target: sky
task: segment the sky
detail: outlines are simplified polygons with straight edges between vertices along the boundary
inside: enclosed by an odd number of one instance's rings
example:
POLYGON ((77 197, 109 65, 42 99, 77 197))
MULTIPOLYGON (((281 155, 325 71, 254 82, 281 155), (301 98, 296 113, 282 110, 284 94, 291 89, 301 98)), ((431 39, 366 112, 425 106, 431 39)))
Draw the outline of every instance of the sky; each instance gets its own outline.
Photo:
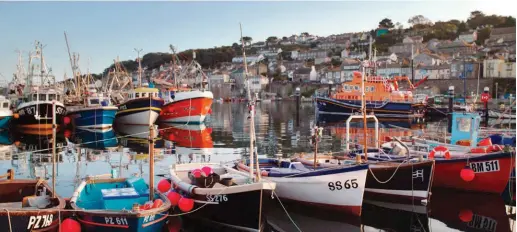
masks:
POLYGON ((117 56, 122 60, 134 59, 138 56, 134 49, 143 49, 141 55, 151 52, 167 52, 171 43, 180 51, 190 49, 230 45, 240 39, 239 23, 242 23, 244 36, 251 36, 254 41, 263 41, 269 36, 281 37, 306 32, 321 36, 349 32, 368 31, 377 27, 379 21, 386 17, 392 19, 393 23, 400 22, 407 26, 407 21, 411 16, 422 14, 433 21, 455 19, 466 20, 471 11, 479 10, 487 14, 509 15, 516 16, 513 7, 507 7, 494 1, 381 1, 303 2, 284 1, 242 2, 229 1, 218 2, 84 2, 0 2, 0 79, 4 83, 11 80, 16 68, 18 58, 17 49, 22 51, 26 67, 28 60, 28 52, 33 50, 35 39, 43 43, 46 62, 51 67, 57 80, 62 80, 65 73, 70 77, 71 69, 64 36, 66 30, 71 51, 80 54, 79 67, 84 74, 89 68, 92 73, 99 73, 109 66, 117 56))

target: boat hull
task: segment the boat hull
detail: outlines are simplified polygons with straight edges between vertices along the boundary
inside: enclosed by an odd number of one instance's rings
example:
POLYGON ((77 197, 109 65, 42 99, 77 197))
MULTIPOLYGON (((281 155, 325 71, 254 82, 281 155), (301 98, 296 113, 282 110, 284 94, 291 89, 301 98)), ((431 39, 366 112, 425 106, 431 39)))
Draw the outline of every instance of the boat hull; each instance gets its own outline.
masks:
MULTIPOLYGON (((327 115, 343 116, 345 117, 351 115, 355 113, 361 112, 361 100, 337 100, 329 98, 323 97, 317 97, 315 98, 317 109, 318 114, 327 115)), ((412 103, 408 102, 376 102, 372 101, 366 103, 366 107, 367 113, 374 113, 379 118, 410 118, 412 115, 412 103)))
POLYGON ((368 197, 377 195, 399 201, 418 201, 430 198, 429 197, 429 192, 431 189, 433 181, 434 165, 434 161, 425 161, 420 163, 404 163, 399 166, 397 165, 370 165, 370 169, 367 176, 366 182, 365 197, 368 197))
POLYGON ((97 232, 118 232, 116 231, 125 232, 148 232, 161 231, 168 217, 167 210, 165 210, 156 214, 152 214, 144 216, 137 216, 124 214, 110 213, 90 213, 78 211, 77 214, 77 219, 82 225, 82 231, 97 232))
POLYGON ((213 100, 213 94, 208 91, 192 91, 190 92, 181 92, 177 93, 175 97, 175 101, 165 104, 163 107, 159 117, 159 121, 163 122, 176 123, 202 123, 206 117, 209 113, 213 100))
MULTIPOLYGON (((23 104, 13 112, 19 115, 19 116, 15 121, 17 127, 23 132, 29 134, 48 134, 52 133, 52 103, 44 102, 38 102, 40 103, 27 104, 23 104)), ((59 124, 62 122, 66 114, 66 108, 61 104, 56 104, 56 123, 59 124)))
MULTIPOLYGON (((266 179, 276 183, 276 191, 277 196, 283 199, 319 207, 335 209, 350 215, 360 216, 367 173, 368 169, 368 165, 361 165, 356 166, 306 172, 284 176, 274 176, 273 172, 262 178, 266 179)), ((238 164, 238 168, 244 171, 250 170, 243 164, 238 164)))
POLYGON ((495 153, 477 156, 473 156, 468 158, 446 159, 437 159, 435 162, 435 171, 433 187, 442 188, 449 188, 466 191, 493 193, 499 194, 503 192, 510 178, 511 172, 515 166, 515 158, 513 153, 505 152, 503 153, 495 153), (475 173, 474 179, 469 182, 463 180, 460 176, 460 172, 468 163, 475 173))
POLYGON ((71 118, 72 126, 82 129, 104 129, 111 128, 115 118, 118 108, 116 107, 89 107, 89 108, 77 110, 77 111, 68 112, 67 116, 71 118))
POLYGON ((115 123, 119 124, 132 125, 147 125, 155 123, 160 113, 164 102, 163 99, 155 98, 150 99, 146 98, 140 98, 138 99, 134 99, 123 103, 118 106, 118 111, 115 118, 115 123))
POLYGON ((25 231, 30 232, 36 231, 41 232, 51 232, 58 231, 59 223, 59 219, 60 215, 58 210, 36 210, 32 211, 24 211, 22 214, 20 211, 14 212, 10 212, 8 216, 7 213, 0 213, 0 231, 4 231, 23 232, 25 231))
POLYGON ((9 127, 10 125, 11 119, 12 121, 12 116, 2 116, 4 117, 0 117, 0 129, 5 129, 9 127))
MULTIPOLYGON (((194 209, 200 209, 188 215, 191 217, 203 220, 226 227, 237 229, 244 231, 259 231, 261 225, 262 225, 268 210, 268 206, 272 205, 272 201, 271 197, 272 191, 268 189, 258 189, 258 190, 235 193, 227 194, 221 194, 228 200, 216 202, 206 196, 208 195, 190 195, 197 201, 195 204, 194 209), (246 207, 243 207, 243 203, 245 203, 246 207), (259 221, 259 215, 261 215, 260 220, 262 221, 259 221), (206 201, 208 204, 204 205, 206 201)), ((177 207, 175 210, 171 210, 175 214, 182 213, 177 207)))

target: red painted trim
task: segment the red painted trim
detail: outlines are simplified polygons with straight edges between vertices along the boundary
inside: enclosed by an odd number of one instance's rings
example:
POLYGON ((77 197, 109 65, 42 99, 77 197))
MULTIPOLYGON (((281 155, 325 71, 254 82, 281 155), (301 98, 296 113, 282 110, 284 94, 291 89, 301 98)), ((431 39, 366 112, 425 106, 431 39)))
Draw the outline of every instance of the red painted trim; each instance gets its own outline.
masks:
POLYGON ((128 226, 122 225, 117 225, 105 224, 93 222, 83 220, 79 218, 76 218, 81 222, 87 224, 106 227, 124 228, 126 229, 130 227, 127 225, 128 226))
POLYGON ((168 215, 169 214, 165 215, 161 218, 157 220, 147 223, 142 225, 142 228, 144 228, 148 226, 152 225, 161 221, 167 218, 168 215))

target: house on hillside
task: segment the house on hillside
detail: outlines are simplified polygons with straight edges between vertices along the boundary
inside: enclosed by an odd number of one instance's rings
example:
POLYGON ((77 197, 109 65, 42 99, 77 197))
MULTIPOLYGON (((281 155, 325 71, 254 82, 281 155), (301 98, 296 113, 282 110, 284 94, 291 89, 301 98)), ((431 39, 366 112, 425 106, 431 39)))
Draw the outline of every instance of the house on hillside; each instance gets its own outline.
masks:
POLYGON ((334 83, 340 83, 345 81, 344 74, 340 65, 335 67, 328 67, 323 70, 322 69, 322 74, 321 76, 327 80, 327 82, 331 81, 334 83))
POLYGON ((421 53, 420 53, 413 58, 413 61, 414 65, 430 66, 441 65, 445 63, 446 61, 447 60, 443 57, 435 54, 421 53))
POLYGON ((483 62, 484 69, 483 72, 483 77, 488 78, 516 78, 516 63, 514 62, 507 62, 506 63, 504 59, 485 59, 483 62))
POLYGON ((384 77, 404 76, 411 76, 411 69, 398 63, 393 63, 389 64, 385 63, 384 65, 380 65, 377 70, 377 74, 384 77))
POLYGON ((251 45, 252 48, 262 48, 266 47, 266 43, 262 41, 258 42, 257 42, 251 45))
POLYGON ((313 59, 322 58, 326 58, 327 56, 327 51, 322 49, 314 49, 316 50, 312 50, 300 52, 298 54, 298 59, 303 60, 313 59))
POLYGON ((441 65, 427 66, 422 66, 414 70, 415 76, 415 80, 420 80, 427 76, 429 80, 430 79, 450 79, 450 65, 446 64, 441 65))
POLYGON ((479 70, 479 66, 480 64, 474 61, 465 61, 458 59, 454 59, 450 65, 451 75, 450 74, 451 79, 467 77, 465 78, 477 78, 478 76, 479 70))
POLYGON ((359 60, 353 59, 346 59, 342 62, 341 67, 343 80, 344 82, 349 81, 351 81, 353 78, 353 72, 358 71, 359 71, 361 62, 359 60))
POLYGON ((389 47, 388 49, 390 53, 394 53, 398 54, 405 53, 407 54, 416 53, 424 48, 425 46, 422 42, 423 40, 422 36, 418 36, 410 37, 408 36, 404 38, 402 43, 398 43, 389 47))
POLYGON ((459 56, 472 55, 476 53, 477 51, 477 47, 474 43, 470 44, 466 42, 462 41, 447 41, 449 42, 444 42, 440 43, 437 47, 438 52, 441 53, 447 54, 453 56, 459 56))
POLYGON ((502 40, 502 42, 514 42, 515 44, 516 38, 516 27, 508 27, 504 28, 492 28, 490 36, 487 42, 496 42, 500 40, 502 40))
POLYGON ((305 68, 300 68, 296 69, 293 73, 293 82, 306 82, 310 81, 310 78, 311 68, 307 68, 303 67, 305 68))
POLYGON ((475 31, 465 32, 460 34, 456 40, 459 41, 463 41, 468 43, 472 43, 476 41, 477 39, 477 31, 473 30, 475 31))

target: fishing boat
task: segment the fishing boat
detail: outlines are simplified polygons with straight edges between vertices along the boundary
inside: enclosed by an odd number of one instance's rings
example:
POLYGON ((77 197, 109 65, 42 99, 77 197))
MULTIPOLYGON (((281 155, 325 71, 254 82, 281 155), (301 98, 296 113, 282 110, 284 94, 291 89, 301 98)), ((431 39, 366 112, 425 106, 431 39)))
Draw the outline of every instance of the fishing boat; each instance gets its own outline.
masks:
MULTIPOLYGON (((435 159, 435 169, 433 179, 433 188, 449 188, 466 191, 493 193, 499 194, 503 192, 510 178, 510 174, 515 166, 515 151, 502 149, 497 151, 477 152, 465 152, 454 155, 448 150, 448 146, 439 146, 431 148, 427 145, 426 150, 416 151, 423 148, 422 146, 411 146, 410 151, 416 155, 421 156, 426 155, 422 158, 435 159)), ((466 144, 472 144, 472 147, 466 146, 469 150, 477 147, 477 133, 474 129, 479 127, 480 116, 476 113, 464 113, 456 112, 452 114, 452 135, 450 140, 450 144, 456 144, 459 140, 466 144)), ((407 157, 401 157, 397 155, 387 154, 381 151, 377 152, 368 152, 369 159, 380 161, 385 161, 402 162, 407 157)), ((352 156, 358 155, 363 156, 364 154, 352 154, 352 156)))
POLYGON ((108 148, 117 147, 118 145, 118 140, 115 134, 115 132, 112 128, 108 129, 101 130, 97 129, 83 129, 75 128, 73 133, 65 129, 65 137, 69 137, 70 141, 74 143, 83 148, 87 148, 103 150, 108 148))
MULTIPOLYGON (((413 114, 412 110, 413 96, 411 91, 403 91, 398 89, 397 79, 390 79, 378 76, 370 76, 366 78, 365 87, 366 109, 368 113, 373 113, 380 118, 410 118, 413 114)), ((342 116, 348 116, 361 111, 361 96, 362 72, 354 72, 352 81, 343 83, 339 88, 337 88, 335 93, 331 93, 329 97, 319 96, 315 97, 317 114, 322 114, 333 115, 337 117, 342 116)))
POLYGON ((29 65, 31 71, 27 77, 26 83, 23 96, 16 96, 17 99, 11 99, 18 103, 14 111, 15 114, 19 115, 15 122, 17 127, 21 129, 24 133, 41 134, 50 134, 52 130, 52 114, 53 104, 56 108, 56 119, 58 123, 61 123, 66 114, 66 109, 62 101, 63 99, 62 92, 55 87, 55 77, 47 71, 46 65, 44 60, 42 43, 36 42, 36 53, 30 53, 29 65), (35 65, 32 59, 37 59, 40 58, 40 75, 35 74, 35 65), (38 84, 34 84, 33 77, 39 76, 40 80, 38 84))
POLYGON ((168 69, 169 75, 162 74, 155 78, 155 82, 165 87, 162 91, 165 101, 159 117, 159 121, 167 123, 200 123, 204 122, 206 117, 211 111, 211 106, 213 102, 213 93, 207 89, 204 88, 206 83, 207 78, 199 64, 195 60, 183 66, 177 66, 176 63, 179 63, 179 59, 176 54, 174 47, 170 46, 173 53, 173 65, 169 71, 168 69), (186 84, 179 85, 178 80, 193 80, 203 79, 204 81, 199 89, 188 88, 186 84), (174 83, 167 82, 169 80, 174 83), (166 76, 169 78, 162 78, 166 76))
MULTIPOLYGON (((257 173, 267 180, 277 184, 275 192, 280 198, 305 204, 318 206, 324 208, 333 208, 338 209, 344 213, 357 216, 361 215, 361 209, 365 187, 366 178, 368 170, 368 164, 341 166, 329 169, 310 169, 306 167, 300 162, 294 162, 273 158, 262 158, 258 160, 261 171, 257 173)), ((246 161, 243 163, 236 163, 236 169, 244 171, 249 171, 250 161, 246 161)))
POLYGON ((164 103, 163 99, 159 97, 159 90, 150 83, 149 87, 142 86, 142 71, 140 58, 138 56, 139 67, 138 84, 138 88, 134 88, 128 91, 127 97, 125 101, 118 105, 118 111, 115 118, 115 123, 125 125, 143 125, 154 124, 158 118, 164 103))
POLYGON ((12 119, 13 117, 18 117, 18 115, 14 115, 13 114, 13 113, 10 106, 11 104, 9 100, 4 97, 6 96, 0 96, 0 129, 5 129, 9 127, 12 119))
MULTIPOLYGON (((118 178, 115 169, 112 169, 112 174, 95 177, 87 177, 76 189, 70 201, 72 207, 76 212, 79 221, 87 231, 136 231, 140 232, 147 231, 160 231, 166 222, 168 217, 168 211, 171 205, 169 198, 162 193, 155 190, 154 185, 154 139, 149 140, 149 184, 145 183, 144 179, 138 177, 124 178, 118 178)), ((149 134, 152 139, 154 136, 154 128, 151 122, 148 122, 149 134)))
MULTIPOLYGON (((220 225, 246 231, 263 231, 262 227, 267 209, 268 202, 272 201, 271 195, 276 188, 276 184, 263 180, 253 172, 253 165, 250 172, 242 172, 233 168, 232 164, 228 165, 220 163, 190 163, 186 164, 176 164, 171 166, 170 171, 170 182, 178 188, 169 194, 175 195, 187 201, 194 199, 194 204, 189 208, 183 208, 179 205, 180 211, 185 211, 196 210, 189 215, 197 218, 201 218, 220 225), (182 197, 177 191, 185 192, 182 197)), ((255 155, 254 142, 254 104, 250 101, 250 157, 253 161, 255 155)), ((245 70, 247 74, 246 57, 244 53, 245 70)), ((252 100, 248 84, 248 99, 252 100)))
POLYGON ((115 116, 119 108, 115 106, 111 103, 109 96, 105 96, 101 93, 98 94, 94 87, 89 89, 88 93, 85 93, 83 105, 76 105, 67 107, 67 115, 70 119, 72 126, 82 129, 104 129, 111 128, 115 119, 115 116))
POLYGON ((71 206, 74 210, 78 220, 86 231, 136 231, 140 232, 147 231, 160 231, 163 227, 168 216, 168 211, 171 205, 167 197, 163 194, 157 193, 151 198, 152 192, 149 191, 149 187, 142 178, 135 177, 131 178, 114 178, 114 176, 108 177, 86 177, 75 191, 70 201, 71 206))
POLYGON ((61 211, 65 209, 65 201, 59 196, 54 193, 53 190, 44 179, 14 179, 14 170, 9 170, 6 174, 0 176, 3 180, 0 180, 0 206, 2 209, 0 212, 0 231, 56 231, 59 225, 61 211))

